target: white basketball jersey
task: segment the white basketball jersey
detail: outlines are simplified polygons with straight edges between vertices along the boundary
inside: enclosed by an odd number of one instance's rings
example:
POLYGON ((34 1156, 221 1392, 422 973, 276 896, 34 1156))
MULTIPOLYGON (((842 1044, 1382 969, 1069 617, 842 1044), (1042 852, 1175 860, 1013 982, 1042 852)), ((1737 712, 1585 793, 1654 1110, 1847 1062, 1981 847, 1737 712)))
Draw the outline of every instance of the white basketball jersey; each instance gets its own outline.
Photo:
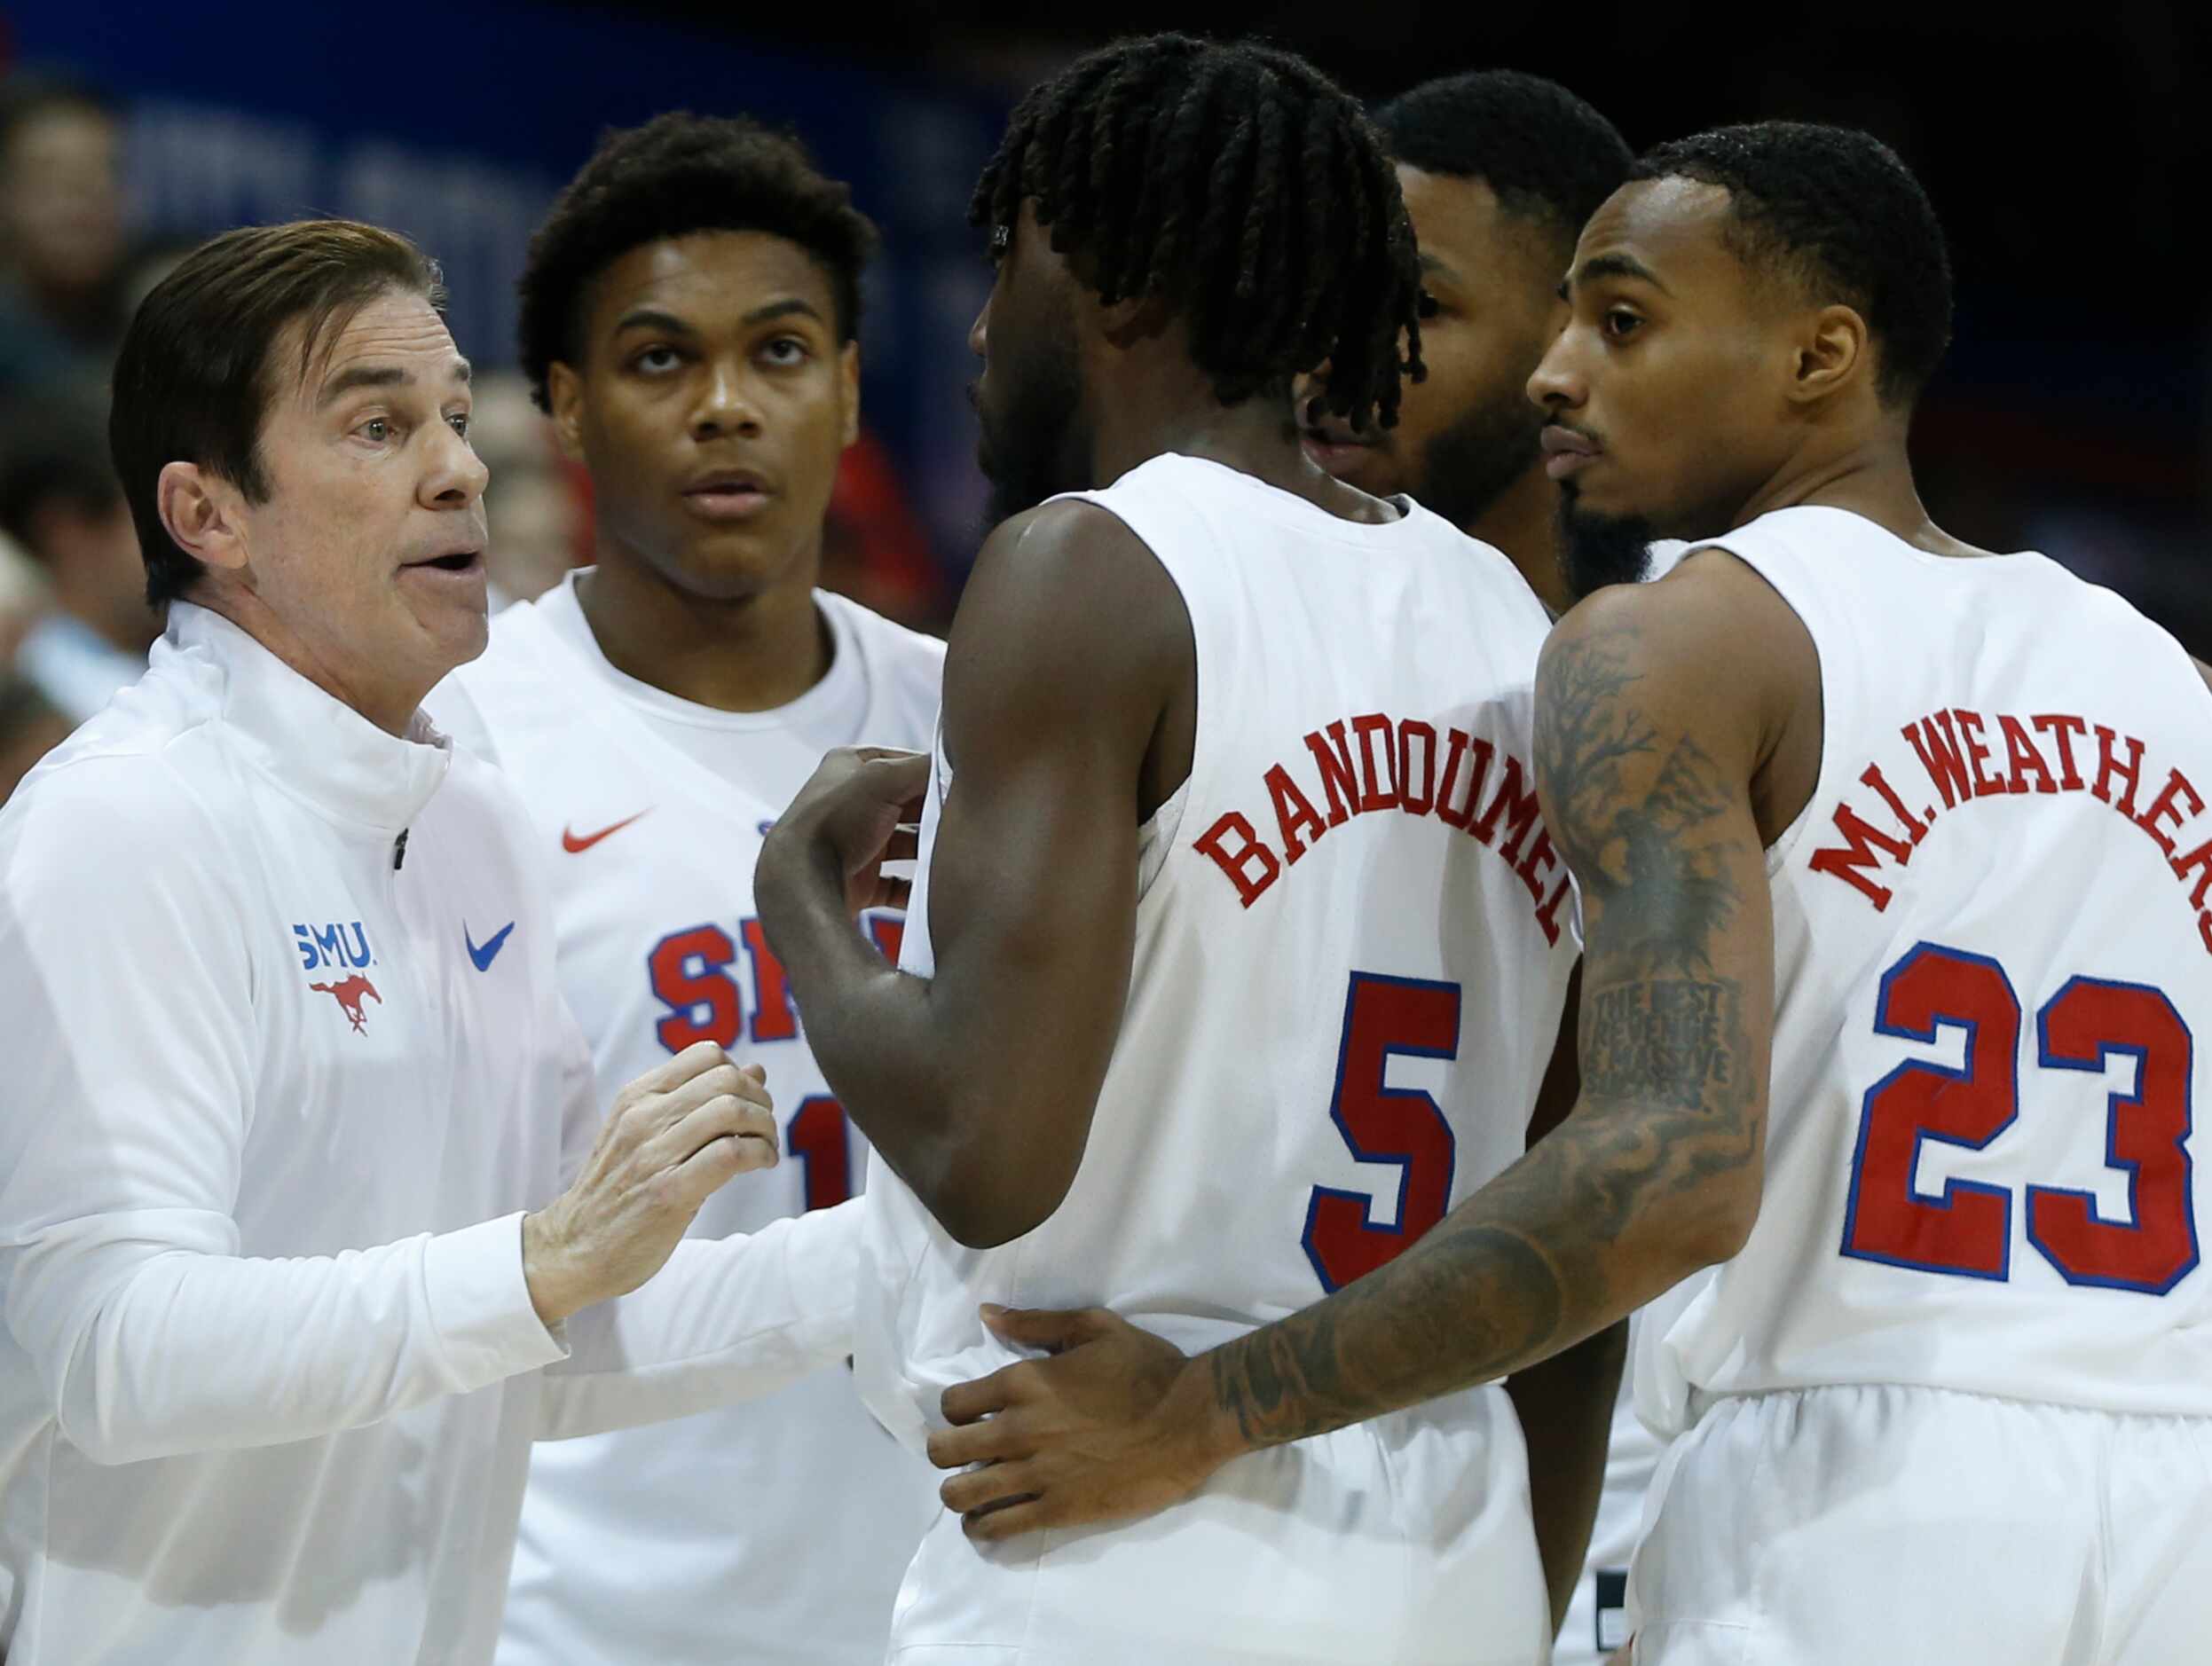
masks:
MULTIPOLYGON (((937 1421, 939 1393, 1011 1357, 980 1325, 978 1302, 1053 1308, 1102 1304, 1186 1348, 1200 1348, 1306 1306, 1392 1257, 1523 1151, 1530 1111, 1555 1035, 1571 960, 1565 869, 1540 822, 1531 768, 1531 681, 1547 617, 1507 558, 1415 506, 1389 525, 1356 524, 1212 461, 1166 454, 1083 498, 1116 515, 1145 543, 1182 591, 1196 649, 1198 711, 1189 779, 1144 831, 1131 988, 1082 1159, 1068 1195, 1044 1225, 1004 1246, 976 1252, 956 1244, 879 1160, 864 1206, 878 1271, 873 1323, 863 1287, 860 1343, 863 1389, 886 1423, 911 1441, 937 1421)), ((902 967, 928 974, 927 867, 943 798, 959 786, 941 749, 923 824, 921 861, 902 967)))
MULTIPOLYGON (((538 826, 553 895, 563 990, 591 1044, 602 1096, 698 1040, 713 1040, 737 1062, 763 1064, 784 1133, 784 1162, 710 1198, 690 1230, 717 1238, 842 1200, 860 1189, 866 1153, 810 1056, 784 976, 756 921, 751 884, 761 838, 792 789, 785 759, 774 789, 751 792, 665 738, 578 648, 582 620, 572 583, 497 617, 487 653, 438 688, 426 704, 460 743, 485 750, 516 784, 538 826)), ((765 1400, 668 1424, 536 1447, 500 1658, 502 1663, 726 1661, 737 1637, 747 1662, 880 1662, 898 1580, 934 1507, 934 1476, 876 1426, 842 1370, 807 1380, 765 1400)), ((819 593, 844 676, 856 661, 868 688, 856 741, 920 749, 933 735, 944 645, 894 625, 842 597, 819 593)), ((886 956, 897 957, 901 919, 887 914, 868 923, 886 956)))
POLYGON ((1820 658, 1824 734, 1818 783, 1806 812, 1767 853, 1776 946, 1776 1010, 1764 1199, 1749 1243, 1669 1326, 1640 1377, 1649 1416, 1674 1426, 1690 1393, 1723 1394, 1843 1383, 1918 1385, 2130 1412, 2212 1413, 2212 1280, 2199 1265, 2199 1230, 2208 1203, 2192 1118, 2212 1066, 2197 1044, 2212 1033, 2212 697, 2180 647, 2119 599, 2034 553, 1978 560, 1933 557, 1849 512, 1808 506, 1771 513, 1719 541, 1772 584, 1807 627, 1820 658))

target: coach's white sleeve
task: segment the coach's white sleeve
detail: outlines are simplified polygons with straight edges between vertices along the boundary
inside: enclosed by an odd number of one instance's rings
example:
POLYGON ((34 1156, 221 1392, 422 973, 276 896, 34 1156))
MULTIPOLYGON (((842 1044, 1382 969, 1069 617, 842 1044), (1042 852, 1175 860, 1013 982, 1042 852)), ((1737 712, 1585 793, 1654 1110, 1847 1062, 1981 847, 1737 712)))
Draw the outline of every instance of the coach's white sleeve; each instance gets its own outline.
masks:
POLYGON ((855 1198, 830 1208, 775 1222, 757 1233, 683 1240, 666 1266, 636 1293, 574 1315, 566 1324, 571 1356, 546 1371, 540 1439, 571 1438, 674 1418, 766 1395, 817 1370, 844 1363, 852 1352, 862 1199, 855 1198))
POLYGON ((102 1464, 289 1442, 366 1424, 442 1395, 470 1391, 563 1356, 563 1347, 536 1318, 522 1274, 519 1214, 327 1258, 242 1259, 233 1213, 250 1121, 287 1109, 254 1104, 257 1042, 254 970, 222 843, 183 780, 150 758, 83 761, 43 782, 33 812, 10 817, 0 840, 0 1008, 10 1040, 0 1088, 0 1277, 7 1327, 32 1364, 65 1437, 102 1464))

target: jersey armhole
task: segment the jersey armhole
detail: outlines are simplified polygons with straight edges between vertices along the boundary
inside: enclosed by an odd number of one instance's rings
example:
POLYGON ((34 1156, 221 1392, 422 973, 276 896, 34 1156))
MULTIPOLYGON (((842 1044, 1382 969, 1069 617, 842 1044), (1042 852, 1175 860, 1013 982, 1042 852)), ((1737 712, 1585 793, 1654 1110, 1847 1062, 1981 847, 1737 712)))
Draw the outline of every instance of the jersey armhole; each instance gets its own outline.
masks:
MULTIPOLYGON (((1157 544, 1126 505, 1111 500, 1112 487, 1101 491, 1067 494, 1115 517, 1167 576, 1183 609, 1192 646, 1193 697, 1192 756, 1189 770, 1181 782, 1166 785, 1158 805, 1139 824, 1139 829, 1162 829, 1171 840, 1174 829, 1162 828, 1163 817, 1175 806, 1174 822, 1179 828, 1185 805, 1190 803, 1208 765, 1206 718, 1208 680, 1208 645, 1200 625, 1200 616, 1176 565, 1161 555, 1157 544)), ((1185 500, 1177 506, 1193 517, 1204 523, 1209 519, 1200 508, 1185 500)))
POLYGON ((1830 777, 1835 749, 1830 744, 1830 713, 1833 706, 1834 672, 1814 621, 1791 585, 1785 585, 1759 561, 1720 541, 1696 545, 1684 552, 1675 570, 1709 551, 1723 554, 1754 575, 1799 622, 1812 646, 1815 663, 1819 758, 1805 805, 1765 848, 1765 866, 1769 876, 1780 872, 1810 825, 1815 808, 1831 796, 1830 777))

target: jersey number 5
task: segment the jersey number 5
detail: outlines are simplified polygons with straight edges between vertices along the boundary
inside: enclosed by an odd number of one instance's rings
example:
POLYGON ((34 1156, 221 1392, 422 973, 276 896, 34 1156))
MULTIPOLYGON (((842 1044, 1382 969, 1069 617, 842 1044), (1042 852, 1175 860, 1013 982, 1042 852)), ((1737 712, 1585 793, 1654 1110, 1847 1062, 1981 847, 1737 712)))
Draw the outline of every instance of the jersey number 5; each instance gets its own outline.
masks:
POLYGON ((1350 977, 1331 1108, 1332 1118, 1353 1157, 1364 1162, 1396 1164, 1399 1175, 1395 1224, 1377 1223, 1369 1194, 1319 1186, 1312 1188, 1303 1245, 1325 1289, 1332 1292, 1389 1261, 1442 1219, 1449 1206, 1456 1159, 1453 1130, 1433 1097, 1422 1090, 1386 1086, 1389 1060, 1397 1054, 1452 1060, 1458 1049, 1461 988, 1456 984, 1355 972, 1350 977))
MULTIPOLYGON (((1951 1179, 1936 1196, 1921 1193, 1915 1181, 1924 1141, 1981 1150, 2003 1134, 2019 1116, 2018 1054, 2022 1008, 2002 966, 1985 957, 1923 942, 1901 959, 1881 980, 1876 1026, 1882 1034, 1931 1043, 1943 1024, 1966 1030, 1964 1070, 1908 1060, 1872 1086, 1863 1100, 1842 1246, 1844 1255, 1932 1272, 2001 1280, 2009 1278, 2013 1193, 2009 1187, 1951 1179)), ((2027 1240, 2068 1283, 2164 1295, 2198 1263, 2192 1192, 2192 1034, 2166 994, 2149 986, 2075 976, 2043 1007, 2036 1018, 2039 1067, 2102 1075, 2116 1055, 2137 1061, 2134 1088, 2106 1096, 2106 1162, 2128 1175, 2128 1219, 2106 1220, 2091 1192, 2034 1183, 2025 1186, 2027 1240)))

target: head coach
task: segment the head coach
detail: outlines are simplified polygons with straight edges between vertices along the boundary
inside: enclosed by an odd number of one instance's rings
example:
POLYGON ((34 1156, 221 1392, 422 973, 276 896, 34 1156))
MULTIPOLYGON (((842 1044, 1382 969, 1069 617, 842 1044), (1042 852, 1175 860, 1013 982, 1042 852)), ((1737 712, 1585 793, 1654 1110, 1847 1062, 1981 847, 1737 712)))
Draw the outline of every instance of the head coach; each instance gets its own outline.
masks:
POLYGON ((484 469, 468 444, 468 373, 444 325, 437 270, 406 240, 366 224, 324 220, 228 232, 192 255, 141 306, 118 361, 110 435, 156 599, 173 606, 147 674, 48 758, 0 819, 0 1651, 12 1666, 104 1661, 429 1663, 490 1661, 531 1441, 678 1415, 772 1387, 840 1351, 852 1272, 801 1253, 813 1223, 790 1220, 749 1240, 678 1242, 705 1198, 776 1154, 764 1087, 703 1043, 620 1091, 602 1124, 582 1041, 556 991, 552 931, 532 879, 527 819, 495 771, 454 751, 416 711, 424 692, 485 643, 484 469))

